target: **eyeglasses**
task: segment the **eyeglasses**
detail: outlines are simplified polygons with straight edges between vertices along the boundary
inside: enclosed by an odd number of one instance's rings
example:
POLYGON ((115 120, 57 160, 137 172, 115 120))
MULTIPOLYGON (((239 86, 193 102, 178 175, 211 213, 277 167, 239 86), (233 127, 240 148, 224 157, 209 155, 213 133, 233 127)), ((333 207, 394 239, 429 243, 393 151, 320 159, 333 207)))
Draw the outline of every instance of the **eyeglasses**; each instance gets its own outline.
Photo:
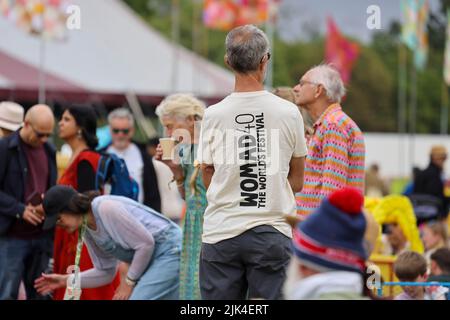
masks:
POLYGON ((130 131, 130 129, 129 128, 125 129, 123 129, 113 128, 112 131, 115 134, 119 134, 121 131, 124 135, 128 135, 130 131))
POLYGON ((37 131, 34 127, 30 125, 30 126, 34 132, 36 136, 40 139, 44 138, 48 138, 52 136, 53 133, 44 133, 37 131))
POLYGON ((321 84, 315 82, 304 80, 300 80, 299 83, 300 86, 302 86, 306 84, 319 85, 321 84))

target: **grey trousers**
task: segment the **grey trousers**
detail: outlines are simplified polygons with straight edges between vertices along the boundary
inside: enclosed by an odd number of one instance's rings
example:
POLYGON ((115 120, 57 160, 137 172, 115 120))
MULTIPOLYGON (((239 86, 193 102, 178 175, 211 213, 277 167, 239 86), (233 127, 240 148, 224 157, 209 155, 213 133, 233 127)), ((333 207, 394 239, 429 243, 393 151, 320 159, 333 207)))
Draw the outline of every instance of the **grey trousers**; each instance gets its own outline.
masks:
POLYGON ((271 226, 263 225, 251 229, 240 235, 233 238, 221 241, 215 244, 202 243, 200 262, 200 286, 202 298, 206 300, 232 300, 255 299, 267 299, 274 300, 282 298, 282 287, 286 277, 286 270, 290 260, 291 252, 291 239, 271 226))

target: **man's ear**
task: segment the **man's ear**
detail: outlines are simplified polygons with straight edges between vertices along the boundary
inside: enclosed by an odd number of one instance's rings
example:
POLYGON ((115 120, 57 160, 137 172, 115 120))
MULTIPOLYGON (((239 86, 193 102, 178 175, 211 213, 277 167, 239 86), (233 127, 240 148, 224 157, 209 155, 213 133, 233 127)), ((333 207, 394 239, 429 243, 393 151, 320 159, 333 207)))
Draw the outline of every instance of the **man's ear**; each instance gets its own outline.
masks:
POLYGON ((324 91, 325 90, 323 86, 319 84, 319 85, 316 86, 315 98, 319 98, 322 94, 324 91))
POLYGON ((426 272, 424 275, 419 276, 420 280, 423 280, 421 281, 426 282, 428 278, 428 276, 426 272))
POLYGON ((229 63, 227 55, 225 53, 224 57, 224 61, 225 65, 231 68, 230 64, 229 63))

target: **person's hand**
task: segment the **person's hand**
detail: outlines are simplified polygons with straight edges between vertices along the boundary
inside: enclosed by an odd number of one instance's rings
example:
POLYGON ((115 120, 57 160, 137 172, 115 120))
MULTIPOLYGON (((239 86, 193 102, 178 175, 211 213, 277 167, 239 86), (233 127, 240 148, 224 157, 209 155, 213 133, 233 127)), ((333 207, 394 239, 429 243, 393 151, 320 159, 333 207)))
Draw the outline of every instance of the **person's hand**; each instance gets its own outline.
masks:
POLYGON ((134 288, 126 283, 125 281, 121 281, 121 282, 115 293, 113 297, 113 300, 128 300, 131 295, 134 288))
POLYGON ((43 222, 45 218, 43 214, 41 215, 38 211, 39 209, 31 205, 28 205, 25 209, 22 215, 22 219, 31 224, 35 226, 39 225, 43 222))
POLYGON ((170 168, 174 175, 174 180, 179 180, 183 178, 183 172, 181 166, 173 161, 174 160, 162 160, 163 150, 161 144, 158 144, 156 151, 155 160, 161 161, 165 164, 170 168))
POLYGON ((45 212, 42 204, 39 205, 34 207, 34 208, 38 214, 45 217, 45 212))
POLYGON ((46 295, 57 289, 66 287, 67 281, 69 275, 54 274, 41 274, 43 275, 39 278, 35 280, 34 286, 37 292, 42 295, 46 295))

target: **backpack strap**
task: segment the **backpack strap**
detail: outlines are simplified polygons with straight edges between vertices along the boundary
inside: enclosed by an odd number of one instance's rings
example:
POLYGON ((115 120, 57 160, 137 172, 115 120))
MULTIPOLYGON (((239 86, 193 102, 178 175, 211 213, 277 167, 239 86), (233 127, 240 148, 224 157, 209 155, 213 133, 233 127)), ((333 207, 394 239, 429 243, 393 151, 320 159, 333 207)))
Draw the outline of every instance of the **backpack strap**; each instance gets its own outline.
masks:
POLYGON ((99 160, 96 177, 96 190, 99 190, 105 184, 107 177, 107 173, 109 165, 109 164, 111 160, 109 156, 105 154, 102 154, 99 160))

